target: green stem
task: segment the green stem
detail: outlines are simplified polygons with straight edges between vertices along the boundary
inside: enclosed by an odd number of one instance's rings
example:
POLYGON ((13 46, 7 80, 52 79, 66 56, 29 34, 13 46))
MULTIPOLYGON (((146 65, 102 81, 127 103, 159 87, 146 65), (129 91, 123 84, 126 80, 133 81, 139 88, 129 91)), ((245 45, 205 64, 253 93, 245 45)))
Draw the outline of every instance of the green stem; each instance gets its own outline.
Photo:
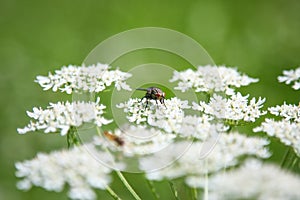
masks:
POLYGON ((134 197, 136 200, 141 200, 141 199, 136 193, 134 190, 127 181, 125 177, 123 175, 119 170, 116 170, 116 172, 118 176, 124 185, 130 192, 134 197))
POLYGON ((149 180, 146 178, 147 183, 152 193, 156 200, 157 198, 157 200, 161 198, 160 197, 156 190, 156 188, 154 186, 153 181, 149 180))
POLYGON ((176 200, 180 200, 179 195, 178 197, 178 193, 174 185, 170 180, 169 183, 169 184, 171 188, 172 192, 174 195, 176 200))
POLYGON ((299 160, 299 159, 296 155, 295 158, 293 162, 292 163, 291 169, 292 168, 293 170, 296 164, 299 160))
POLYGON ((75 146, 80 145, 80 141, 76 131, 76 128, 74 127, 70 127, 70 128, 67 134, 67 141, 68 149, 71 148, 71 147, 77 145, 75 146))
MULTIPOLYGON (((128 190, 134 197, 137 200, 141 200, 141 199, 136 193, 134 190, 127 181, 126 179, 123 175, 119 170, 115 170, 115 171, 120 179, 124 185, 128 190)), ((101 137, 102 137, 101 131, 100 131, 99 127, 96 127, 98 135, 101 137)), ((108 152, 110 151, 106 148, 104 149, 108 152)))
POLYGON ((287 167, 288 169, 290 162, 290 161, 292 158, 293 157, 291 148, 289 147, 288 147, 283 158, 281 165, 282 168, 287 167))
POLYGON ((116 200, 121 200, 121 198, 108 186, 107 185, 106 189, 111 196, 116 200))
POLYGON ((192 195, 193 199, 197 200, 198 198, 198 193, 197 188, 192 188, 192 195))
POLYGON ((205 177, 205 181, 204 196, 204 200, 208 200, 208 172, 207 168, 208 162, 207 164, 207 159, 205 159, 205 166, 206 170, 205 177))

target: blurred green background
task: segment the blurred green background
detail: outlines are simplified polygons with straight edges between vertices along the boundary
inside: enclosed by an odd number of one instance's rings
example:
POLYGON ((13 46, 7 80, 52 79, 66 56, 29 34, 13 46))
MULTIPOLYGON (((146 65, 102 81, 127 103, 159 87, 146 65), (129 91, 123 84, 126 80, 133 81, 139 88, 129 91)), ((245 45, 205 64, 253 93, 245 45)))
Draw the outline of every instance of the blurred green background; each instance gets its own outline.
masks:
MULTIPOLYGON (((65 64, 80 64, 91 50, 100 42, 113 35, 126 30, 139 27, 152 26, 169 28, 183 33, 195 39, 207 50, 217 64, 225 64, 231 66, 238 66, 239 70, 260 79, 259 84, 254 84, 244 90, 254 96, 263 96, 267 98, 266 106, 280 104, 284 101, 291 103, 299 103, 299 94, 288 86, 278 83, 276 77, 281 74, 282 70, 297 67, 300 63, 300 0, 255 0, 251 1, 239 0, 226 0, 199 1, 191 0, 181 1, 177 0, 167 1, 114 1, 110 0, 80 1, 76 0, 60 1, 56 0, 46 1, 30 0, 26 1, 16 0, 1 0, 0 5, 0 57, 1 65, 0 79, 1 97, 0 104, 1 108, 0 119, 1 123, 0 146, 0 199, 16 200, 21 199, 67 199, 65 194, 44 191, 43 189, 35 188, 28 192, 17 191, 15 187, 16 179, 14 175, 14 162, 33 158, 37 152, 49 152, 54 149, 59 149, 66 146, 65 138, 52 135, 45 135, 34 133, 19 136, 16 132, 16 127, 23 127, 28 121, 25 111, 31 110, 33 106, 44 106, 51 102, 69 98, 62 94, 49 92, 45 92, 33 81, 36 75, 44 75, 65 64)), ((134 178, 136 189, 144 198, 150 194, 143 179, 134 178)), ((131 197, 120 183, 116 182, 113 187, 125 200, 131 197)), ((110 199, 106 192, 99 192, 99 199, 110 199)), ((280 153, 283 148, 279 146, 272 151, 280 153)), ((165 199, 171 198, 169 191, 165 191, 165 199)), ((164 182, 158 185, 159 190, 165 187, 164 182)), ((126 174, 132 181, 133 174, 126 174)))

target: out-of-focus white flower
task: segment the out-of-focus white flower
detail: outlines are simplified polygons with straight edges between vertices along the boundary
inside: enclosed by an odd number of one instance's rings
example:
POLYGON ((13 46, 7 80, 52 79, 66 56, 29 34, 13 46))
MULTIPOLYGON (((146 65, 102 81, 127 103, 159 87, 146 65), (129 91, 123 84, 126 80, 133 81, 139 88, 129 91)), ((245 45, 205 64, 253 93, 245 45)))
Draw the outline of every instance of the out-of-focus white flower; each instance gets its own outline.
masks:
POLYGON ((287 84, 292 84, 290 83, 294 82, 294 85, 292 87, 293 89, 298 90, 300 89, 300 80, 299 82, 300 76, 300 67, 296 68, 298 69, 292 70, 294 69, 290 70, 284 70, 283 72, 283 76, 279 76, 278 79, 279 82, 285 82, 287 84))
POLYGON ((169 133, 176 132, 180 129, 180 125, 183 120, 184 114, 184 109, 190 108, 187 101, 183 101, 175 97, 176 98, 166 99, 165 102, 166 107, 160 104, 156 104, 155 100, 150 100, 147 108, 145 108, 145 102, 140 101, 140 99, 129 99, 127 102, 117 105, 118 108, 122 108, 127 115, 127 119, 131 122, 138 124, 148 124, 155 127, 160 128, 169 133))
POLYGON ((237 169, 229 171, 225 173, 219 173, 211 177, 209 181, 209 199, 219 200, 246 199, 268 200, 270 199, 275 200, 279 200, 284 199, 293 200, 300 199, 300 178, 298 175, 294 174, 284 171, 275 165, 268 164, 264 164, 258 160, 250 159, 252 160, 247 160, 243 166, 237 169))
POLYGON ((153 128, 148 128, 145 126, 138 125, 138 126, 129 125, 125 125, 120 128, 115 130, 111 134, 116 136, 122 140, 124 144, 123 144, 117 148, 113 148, 119 145, 114 144, 113 145, 114 141, 110 141, 103 137, 98 136, 94 138, 95 145, 101 148, 106 147, 113 150, 120 150, 123 155, 128 156, 140 156, 147 155, 158 152, 165 148, 173 142, 176 136, 176 135, 169 133, 164 132, 164 131, 153 128))
POLYGON ((199 184, 189 185, 192 187, 201 187, 202 177, 207 173, 211 174, 225 168, 237 165, 240 157, 249 155, 263 158, 267 158, 271 155, 265 146, 269 144, 268 140, 262 138, 250 137, 234 132, 236 133, 220 134, 215 144, 212 144, 211 152, 203 159, 200 158, 200 153, 204 146, 204 142, 197 142, 189 143, 188 141, 176 142, 169 147, 169 151, 165 151, 159 154, 153 155, 155 156, 144 157, 140 159, 140 169, 146 172, 147 178, 152 180, 173 179, 184 176, 187 184, 188 184, 191 177, 199 177, 199 184), (163 164, 171 163, 169 162, 173 161, 172 165, 161 169, 160 166, 167 166, 163 164), (157 169, 154 171, 148 171, 153 169, 157 169))
POLYGON ((183 92, 184 92, 191 88, 195 88, 195 92, 224 92, 228 95, 232 95, 234 91, 233 87, 238 88, 242 86, 246 86, 252 83, 258 82, 258 80, 250 77, 244 74, 239 73, 236 68, 231 68, 223 66, 215 66, 208 65, 204 66, 199 66, 196 71, 190 69, 180 72, 175 71, 171 80, 171 82, 179 81, 178 86, 174 88, 183 92))
POLYGON ((99 92, 104 90, 108 86, 114 83, 117 90, 123 89, 131 91, 131 88, 126 84, 125 80, 132 76, 130 73, 123 72, 118 69, 114 70, 110 70, 110 65, 97 63, 93 65, 87 66, 84 65, 80 66, 68 65, 70 66, 63 66, 60 70, 56 70, 54 74, 49 72, 48 76, 37 76, 35 82, 39 83, 41 87, 45 90, 51 89, 55 92, 59 90, 68 94, 70 94, 73 92, 80 92, 84 91, 91 92, 99 92))
MULTIPOLYGON (((17 183, 18 189, 24 190, 28 190, 33 186, 38 186, 50 191, 61 192, 66 184, 70 188, 68 195, 71 199, 80 199, 89 200, 96 199, 96 195, 92 188, 105 189, 111 181, 110 173, 111 169, 100 164, 91 154, 81 147, 76 147, 69 150, 56 151, 49 154, 39 153, 34 159, 16 163, 16 176, 23 179, 17 183)), ((89 143, 89 151, 93 151, 94 154, 98 156, 107 163, 114 163, 111 156, 104 152, 96 151, 89 143)))
POLYGON ((209 115, 211 115, 219 119, 224 119, 238 121, 242 120, 246 122, 253 122, 261 116, 266 114, 266 111, 262 111, 263 103, 265 102, 265 98, 262 99, 260 96, 258 100, 252 98, 249 102, 249 95, 243 96, 239 93, 231 95, 229 98, 225 98, 219 95, 214 94, 208 103, 202 101, 198 104, 194 102, 192 108, 195 110, 201 111, 209 115))
POLYGON ((288 146, 291 146, 298 155, 300 155, 300 107, 296 105, 288 104, 284 103, 283 105, 276 105, 278 106, 268 108, 268 109, 272 115, 278 116, 282 118, 281 120, 275 120, 270 118, 266 118, 264 122, 258 127, 254 128, 255 133, 256 132, 266 132, 269 136, 279 138, 281 142, 288 146))
POLYGON ((23 134, 32 131, 42 130, 46 133, 59 131, 61 135, 66 135, 71 127, 77 127, 81 126, 84 122, 93 122, 98 126, 102 126, 103 124, 107 124, 112 122, 112 120, 105 119, 103 116, 104 110, 107 107, 100 103, 100 98, 97 98, 96 102, 73 102, 71 103, 67 101, 66 103, 60 102, 56 103, 52 103, 45 109, 34 107, 32 112, 27 111, 27 115, 32 119, 28 125, 23 128, 17 128, 18 133, 23 134))

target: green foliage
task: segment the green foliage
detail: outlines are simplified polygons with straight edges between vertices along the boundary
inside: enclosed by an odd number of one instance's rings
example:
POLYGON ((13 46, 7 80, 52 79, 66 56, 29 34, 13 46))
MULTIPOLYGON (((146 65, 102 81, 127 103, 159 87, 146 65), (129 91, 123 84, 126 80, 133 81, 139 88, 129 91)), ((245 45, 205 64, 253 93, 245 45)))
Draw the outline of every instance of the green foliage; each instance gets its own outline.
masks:
MULTIPOLYGON (((252 95, 267 97, 266 106, 280 104, 284 101, 295 103, 299 101, 299 94, 288 86, 278 83, 276 77, 281 73, 283 69, 294 68, 300 64, 300 44, 299 40, 300 30, 300 2, 296 0, 238 1, 231 0, 195 1, 115 1, 38 1, 34 0, 24 1, 18 0, 14 1, 2 0, 0 4, 0 24, 1 28, 0 37, 0 58, 1 62, 0 75, 0 86, 2 97, 0 101, 1 140, 0 151, 1 164, 0 177, 0 199, 42 199, 61 199, 61 194, 52 193, 39 189, 34 189, 29 193, 23 193, 15 188, 14 161, 33 158, 37 151, 48 152, 52 150, 66 147, 65 138, 51 135, 41 135, 33 133, 22 137, 16 133, 16 128, 21 127, 27 123, 25 111, 35 106, 44 106, 51 102, 67 99, 66 94, 43 92, 39 86, 33 83, 35 76, 41 74, 45 75, 65 64, 80 64, 91 50, 100 42, 115 34, 132 28, 148 26, 155 26, 173 29, 190 36, 200 43, 208 52, 217 64, 224 64, 239 67, 239 70, 259 79, 261 81, 242 90, 252 95)), ((150 53, 145 57, 133 52, 131 60, 135 60, 136 64, 148 62, 158 62, 170 65, 176 68, 185 67, 189 64, 171 55, 157 56, 157 52, 150 53)), ((122 196, 128 195, 122 186, 116 184, 114 189, 122 196)), ((282 146, 272 145, 272 152, 282 154, 282 146)), ((139 186, 137 191, 151 196, 150 192, 139 186)), ((111 198, 105 192, 99 192, 101 198, 107 199, 111 198)), ((121 59, 112 66, 123 66, 121 59)), ((132 185, 137 185, 142 180, 137 179, 132 185)), ((281 157, 274 161, 280 162, 281 157)), ((146 189, 146 183, 141 183, 146 189)))

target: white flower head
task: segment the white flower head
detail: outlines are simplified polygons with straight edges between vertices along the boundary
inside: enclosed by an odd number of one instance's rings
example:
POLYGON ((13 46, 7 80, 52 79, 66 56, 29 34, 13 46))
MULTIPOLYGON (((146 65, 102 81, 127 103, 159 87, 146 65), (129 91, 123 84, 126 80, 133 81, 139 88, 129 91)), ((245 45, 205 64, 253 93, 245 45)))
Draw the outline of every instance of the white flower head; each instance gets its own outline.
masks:
POLYGON ((185 115, 182 121, 179 125, 180 125, 180 129, 176 132, 180 137, 185 138, 195 138, 203 141, 212 136, 218 134, 223 133, 230 128, 226 126, 222 123, 219 123, 215 122, 214 118, 208 115, 204 114, 200 116, 192 115, 185 115))
MULTIPOLYGON (((140 159, 140 169, 145 171, 148 179, 155 180, 159 180, 166 179, 171 180, 180 177, 185 177, 186 183, 189 183, 190 177, 199 177, 204 177, 206 173, 210 174, 215 173, 224 168, 238 165, 240 157, 249 156, 254 156, 262 158, 267 158, 271 155, 265 146, 269 144, 268 140, 262 138, 250 137, 245 136, 236 132, 234 133, 224 134, 220 134, 215 145, 205 159, 200 159, 200 152, 203 147, 204 143, 199 141, 188 144, 189 143, 186 141, 176 142, 172 144, 171 151, 166 151, 160 154, 154 155, 155 156, 144 157, 140 159), (170 166, 160 169, 162 162, 169 162, 173 160, 174 162, 170 166), (157 170, 153 171, 148 170, 156 167, 157 165, 157 170), (177 153, 181 153, 182 157, 176 157, 177 153), (189 149, 185 147, 189 144, 189 149)), ((190 187, 201 187, 201 181, 199 181, 199 185, 194 185, 190 187)))
POLYGON ((286 120, 295 122, 300 123, 300 107, 299 105, 287 104, 286 105, 285 101, 283 105, 278 105, 274 107, 271 107, 268 109, 270 113, 276 116, 279 116, 286 120))
POLYGON ((123 89, 131 91, 131 88, 126 84, 125 80, 132 76, 130 73, 123 72, 118 69, 114 70, 110 70, 110 65, 98 63, 93 65, 87 66, 84 65, 80 66, 68 65, 70 66, 63 66, 60 70, 56 70, 54 74, 50 73, 46 76, 37 76, 35 82, 39 83, 41 87, 45 90, 51 89, 55 92, 59 90, 68 94, 70 94, 73 92, 80 92, 84 91, 89 92, 99 92, 103 91, 107 87, 114 83, 117 90, 123 89))
POLYGON ((287 84, 287 85, 293 83, 293 84, 292 88, 296 90, 299 90, 300 88, 300 67, 296 68, 298 69, 292 70, 294 69, 290 70, 284 70, 283 72, 283 76, 279 76, 278 79, 279 82, 283 82, 287 84))
POLYGON ((244 74, 239 73, 235 68, 233 68, 222 66, 215 66, 208 65, 204 66, 199 66, 196 71, 190 69, 180 72, 175 71, 171 80, 171 82, 179 81, 177 87, 174 88, 183 92, 187 91, 189 89, 194 88, 196 92, 213 92, 211 91, 220 92, 224 92, 228 95, 232 95, 234 91, 233 88, 238 88, 242 86, 246 86, 252 83, 258 82, 258 80, 250 77, 244 74))
POLYGON ((300 199, 300 176, 284 171, 275 165, 268 164, 264 164, 258 160, 250 159, 252 160, 247 160, 243 166, 237 169, 232 170, 225 173, 219 173, 211 177, 209 181, 209 194, 211 199, 219 200, 244 199, 255 199, 259 200, 272 199, 300 199))
POLYGON ((165 102, 166 107, 162 106, 164 105, 156 104, 156 100, 150 100, 146 109, 145 107, 146 103, 144 101, 140 101, 140 99, 129 99, 127 102, 117 105, 118 108, 122 108, 127 115, 127 119, 131 122, 138 124, 148 124, 154 127, 160 128, 169 133, 173 132, 177 132, 180 128, 180 123, 182 122, 184 115, 184 109, 190 108, 187 101, 183 101, 175 97, 170 99, 166 99, 165 102))
MULTIPOLYGON (((81 147, 75 147, 71 149, 53 152, 49 154, 39 153, 34 159, 16 163, 16 176, 22 179, 17 184, 18 189, 24 190, 28 190, 33 186, 41 187, 49 191, 54 191, 59 192, 63 190, 65 185, 68 185, 70 189, 68 194, 71 199, 78 199, 91 200, 96 199, 96 194, 92 188, 102 189, 106 189, 107 185, 112 181, 110 175, 111 169, 102 165, 84 149, 81 147)), ((115 162, 105 153, 96 151, 90 144, 89 150, 93 149, 94 153, 97 154, 108 163, 115 162)))
POLYGON ((300 155, 300 107, 296 105, 293 105, 284 103, 283 105, 276 105, 278 106, 268 108, 268 109, 272 115, 278 116, 282 118, 281 120, 275 120, 270 118, 266 118, 264 122, 258 127, 254 128, 255 133, 256 132, 264 132, 268 134, 269 136, 278 138, 282 143, 288 146, 291 146, 298 155, 300 155))
POLYGON ((202 101, 198 104, 193 102, 193 109, 203 112, 208 115, 214 116, 215 118, 220 119, 230 120, 237 121, 253 122, 261 116, 266 114, 266 111, 262 111, 261 109, 266 99, 259 97, 257 101, 253 98, 249 100, 249 95, 243 96, 239 93, 236 94, 233 94, 227 98, 220 96, 221 95, 214 94, 208 103, 202 101))
POLYGON ((112 122, 112 120, 109 120, 103 117, 105 106, 99 103, 101 98, 97 98, 96 102, 73 102, 71 103, 67 101, 66 103, 60 102, 56 103, 52 103, 45 109, 34 107, 32 112, 27 111, 27 115, 32 119, 28 125, 23 128, 18 128, 17 130, 20 134, 24 134, 31 131, 43 130, 45 133, 54 132, 60 132, 61 135, 66 135, 71 127, 78 127, 87 122, 93 122, 96 126, 101 126, 112 122))

